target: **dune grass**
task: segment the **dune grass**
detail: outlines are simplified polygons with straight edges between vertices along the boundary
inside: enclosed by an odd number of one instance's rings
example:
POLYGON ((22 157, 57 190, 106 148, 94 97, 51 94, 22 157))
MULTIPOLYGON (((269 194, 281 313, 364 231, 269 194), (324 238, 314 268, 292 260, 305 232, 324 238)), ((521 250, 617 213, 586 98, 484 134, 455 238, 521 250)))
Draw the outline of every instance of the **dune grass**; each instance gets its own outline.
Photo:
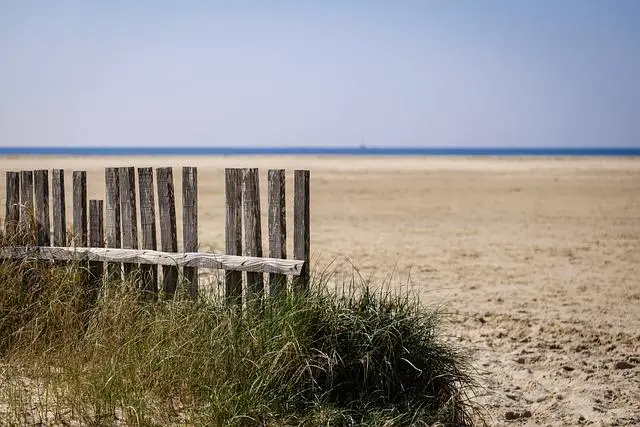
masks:
POLYGON ((425 309, 412 294, 373 290, 364 283, 351 283, 346 292, 329 290, 325 280, 318 278, 306 294, 265 300, 241 313, 215 298, 190 301, 179 299, 150 303, 141 300, 135 283, 124 281, 104 282, 96 303, 87 306, 82 284, 84 269, 78 265, 54 266, 45 262, 4 262, 0 266, 0 419, 10 426, 32 423, 105 426, 116 425, 235 425, 239 426, 340 425, 444 425, 459 426, 472 425, 477 414, 469 394, 475 384, 467 360, 458 350, 442 341, 439 328, 441 315, 436 309, 425 309))

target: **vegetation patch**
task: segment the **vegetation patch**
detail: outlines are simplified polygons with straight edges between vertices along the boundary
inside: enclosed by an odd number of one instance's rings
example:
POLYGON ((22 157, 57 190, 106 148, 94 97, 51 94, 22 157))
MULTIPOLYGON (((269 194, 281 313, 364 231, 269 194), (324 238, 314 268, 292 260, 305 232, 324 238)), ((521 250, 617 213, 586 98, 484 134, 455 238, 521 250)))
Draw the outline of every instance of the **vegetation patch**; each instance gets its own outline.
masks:
POLYGON ((261 301, 240 311, 216 299, 188 301, 177 296, 173 301, 143 302, 135 282, 117 281, 104 282, 96 302, 88 304, 84 287, 85 269, 75 264, 56 266, 41 262, 5 262, 0 265, 0 415, 9 425, 64 423, 71 425, 169 425, 173 424, 258 426, 315 425, 442 425, 461 426, 472 425, 478 413, 469 397, 474 385, 467 359, 456 349, 442 341, 439 331, 440 312, 424 308, 413 295, 373 290, 364 284, 352 284, 347 292, 330 291, 324 280, 317 280, 306 294, 261 301))

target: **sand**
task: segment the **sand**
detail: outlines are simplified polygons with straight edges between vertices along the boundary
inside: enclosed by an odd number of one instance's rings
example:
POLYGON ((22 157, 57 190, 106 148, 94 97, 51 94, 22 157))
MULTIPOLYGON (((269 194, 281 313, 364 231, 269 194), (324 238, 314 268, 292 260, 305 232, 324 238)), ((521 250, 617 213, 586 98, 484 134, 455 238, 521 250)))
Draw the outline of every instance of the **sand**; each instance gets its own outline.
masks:
MULTIPOLYGON (((325 268, 332 260, 337 281, 352 274, 352 262, 364 276, 378 283, 392 277, 391 284, 413 287, 427 303, 440 304, 448 314, 445 335, 470 353, 483 388, 476 399, 485 407, 490 425, 640 425, 640 159, 606 158, 343 158, 335 157, 93 158, 23 157, 0 159, 0 171, 45 168, 67 169, 67 198, 70 206, 71 170, 88 170, 90 198, 104 198, 104 166, 173 166, 177 184, 181 166, 199 166, 200 249, 222 251, 224 247, 224 167, 259 167, 264 188, 267 168, 311 169, 311 239, 316 271, 325 268), (521 416, 516 422, 506 419, 521 416)), ((0 212, 4 213, 4 183, 0 191, 0 212)), ((291 173, 287 175, 289 192, 293 186, 291 173)), ((263 207, 267 199, 263 191, 263 207)))

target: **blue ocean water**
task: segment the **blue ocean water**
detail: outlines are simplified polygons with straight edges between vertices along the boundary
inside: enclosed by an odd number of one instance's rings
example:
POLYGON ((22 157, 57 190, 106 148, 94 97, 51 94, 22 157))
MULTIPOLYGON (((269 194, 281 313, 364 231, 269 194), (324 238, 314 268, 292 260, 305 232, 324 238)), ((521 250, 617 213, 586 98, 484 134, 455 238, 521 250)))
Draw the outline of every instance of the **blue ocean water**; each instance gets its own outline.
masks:
POLYGON ((477 148, 465 147, 325 147, 228 147, 221 146, 209 147, 150 147, 146 146, 130 147, 43 147, 0 147, 0 156, 19 155, 54 155, 125 156, 187 156, 226 155, 231 156, 254 155, 324 155, 347 156, 626 156, 640 156, 640 147, 609 147, 587 148, 565 147, 537 147, 515 148, 481 147, 477 148))

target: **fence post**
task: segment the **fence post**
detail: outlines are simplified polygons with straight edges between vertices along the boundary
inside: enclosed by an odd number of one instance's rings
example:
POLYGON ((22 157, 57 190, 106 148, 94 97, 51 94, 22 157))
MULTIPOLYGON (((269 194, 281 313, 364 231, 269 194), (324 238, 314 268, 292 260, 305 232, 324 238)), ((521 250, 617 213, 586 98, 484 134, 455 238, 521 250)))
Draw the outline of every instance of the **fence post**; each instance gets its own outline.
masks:
MULTIPOLYGON (((276 258, 286 259, 286 204, 285 181, 285 170, 281 169, 277 170, 273 169, 268 171, 268 195, 269 247, 269 257, 276 258)), ((274 297, 285 295, 287 284, 286 276, 281 274, 269 273, 269 281, 270 295, 274 297)))
MULTIPOLYGON (((135 176, 135 167, 123 167, 118 169, 119 175, 119 187, 121 218, 122 224, 121 228, 122 234, 122 248, 131 249, 138 249, 137 220, 136 199, 135 176)), ((125 279, 130 280, 136 280, 133 276, 137 269, 136 264, 126 263, 124 266, 124 271, 125 279)))
MULTIPOLYGON (((157 250, 157 245, 156 232, 154 190, 153 181, 153 169, 150 167, 146 168, 138 168, 140 207, 140 212, 142 240, 141 249, 157 250)), ((154 265, 140 265, 141 274, 143 298, 152 300, 157 296, 158 284, 158 268, 154 265)))
POLYGON ((29 237, 28 238, 29 243, 32 243, 32 237, 30 228, 31 222, 31 216, 33 213, 33 175, 32 171, 20 171, 20 217, 19 221, 22 233, 27 233, 29 237))
MULTIPOLYGON (((244 243, 244 255, 258 257, 262 257, 262 242, 260 212, 259 173, 258 168, 250 168, 243 171, 244 176, 242 194, 243 205, 244 243)), ((264 279, 263 274, 247 272, 247 294, 249 299, 257 299, 261 298, 264 292, 264 279)))
MULTIPOLYGON (((121 248, 121 237, 120 220, 121 222, 120 207, 119 176, 118 168, 105 168, 106 212, 106 216, 105 220, 106 226, 106 246, 109 248, 121 248)), ((120 280, 122 276, 122 264, 118 263, 107 263, 108 280, 120 280)))
POLYGON ((53 217, 53 246, 67 246, 66 233, 66 222, 65 201, 64 170, 60 169, 53 169, 52 174, 52 187, 53 217))
MULTIPOLYGON (((157 180, 157 188, 159 211, 161 245, 162 251, 169 252, 177 252, 177 237, 174 186, 173 184, 172 167, 165 168, 156 168, 157 180)), ((177 284, 178 274, 178 270, 177 266, 163 266, 163 297, 168 298, 173 297, 177 284)))
POLYGON ((303 260, 304 264, 300 276, 294 279, 293 284, 294 292, 299 293, 306 292, 309 288, 310 268, 309 264, 310 258, 310 189, 309 184, 310 178, 310 174, 309 170, 295 170, 294 175, 294 259, 303 260))
MULTIPOLYGON (((226 200, 225 215, 225 232, 226 254, 231 255, 241 255, 242 249, 242 218, 241 214, 242 196, 242 170, 233 168, 225 168, 225 196, 226 200)), ((242 305, 242 273, 239 271, 226 271, 225 276, 225 297, 230 304, 242 305)))
POLYGON ((87 246, 87 200, 86 171, 73 171, 73 221, 74 245, 78 247, 83 247, 87 246))
POLYGON ((37 239, 36 241, 38 246, 51 246, 50 229, 49 196, 48 170, 35 170, 34 175, 35 205, 36 233, 37 239))
MULTIPOLYGON (((104 247, 103 222, 103 200, 90 200, 89 207, 89 235, 91 247, 104 247)), ((89 274, 90 278, 86 292, 86 301, 91 305, 96 301, 104 270, 102 262, 92 260, 89 264, 89 274)))
MULTIPOLYGON (((197 180, 197 167, 183 167, 182 172, 182 195, 183 217, 183 248, 184 252, 196 252, 198 249, 198 203, 197 180)), ((197 298, 198 292, 198 269, 194 267, 183 267, 183 274, 186 286, 187 295, 192 299, 197 298)))
POLYGON ((6 205, 5 228, 5 236, 12 240, 15 237, 20 219, 20 174, 16 172, 6 172, 6 205))

